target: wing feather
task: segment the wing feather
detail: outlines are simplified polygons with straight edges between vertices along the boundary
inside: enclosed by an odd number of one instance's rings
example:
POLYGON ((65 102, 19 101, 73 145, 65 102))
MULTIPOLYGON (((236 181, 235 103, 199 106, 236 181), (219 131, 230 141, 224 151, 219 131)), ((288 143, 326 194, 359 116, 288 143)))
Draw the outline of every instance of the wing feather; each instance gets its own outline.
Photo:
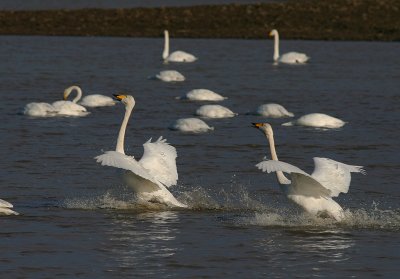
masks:
POLYGON ((151 143, 151 139, 144 144, 144 153, 142 157, 139 161, 142 167, 146 169, 149 173, 152 176, 167 187, 177 184, 178 176, 176 162, 177 153, 175 148, 165 141, 167 140, 161 137, 156 141, 151 143))
POLYGON ((357 166, 349 165, 342 163, 326 158, 314 157, 313 160, 314 160, 315 168, 311 176, 322 184, 327 189, 331 190, 331 197, 337 197, 341 193, 346 193, 348 192, 351 180, 351 172, 359 172, 363 174, 366 174, 365 170, 361 166, 357 166))
POLYGON ((297 167, 287 163, 281 161, 273 160, 265 160, 255 165, 264 172, 267 171, 268 173, 280 171, 291 174, 293 172, 305 174, 307 175, 306 173, 297 167))

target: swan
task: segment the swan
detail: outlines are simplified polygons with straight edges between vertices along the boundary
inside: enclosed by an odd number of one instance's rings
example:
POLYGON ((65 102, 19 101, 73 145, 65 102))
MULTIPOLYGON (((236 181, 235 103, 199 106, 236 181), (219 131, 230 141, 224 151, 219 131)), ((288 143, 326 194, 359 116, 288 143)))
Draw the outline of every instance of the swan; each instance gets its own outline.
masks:
POLYGON ((162 71, 158 74, 155 77, 160 80, 166 82, 173 82, 184 81, 185 79, 185 78, 182 74, 177 71, 173 70, 164 70, 166 71, 162 71))
POLYGON ((33 103, 28 103, 24 108, 23 114, 30 116, 37 117, 47 117, 54 116, 57 114, 58 110, 50 104, 49 103, 39 102, 31 102, 33 103))
POLYGON ((64 90, 63 99, 64 100, 53 102, 52 106, 56 108, 57 112, 58 115, 67 116, 85 116, 89 114, 89 112, 87 112, 86 108, 76 103, 81 99, 82 95, 82 92, 80 88, 76 86, 71 86, 64 90), (73 90, 77 90, 77 96, 71 101, 67 101, 68 96, 70 95, 73 90))
POLYGON ((207 89, 194 89, 190 91, 183 96, 178 99, 187 99, 193 101, 221 101, 227 99, 227 98, 222 96, 219 94, 207 89))
POLYGON ((272 160, 264 160, 255 166, 265 172, 276 172, 276 176, 282 190, 290 200, 302 207, 306 211, 314 215, 321 213, 326 213, 337 221, 341 221, 345 217, 342 207, 331 198, 336 197, 341 193, 347 193, 349 189, 352 172, 359 172, 366 175, 365 170, 360 166, 347 165, 327 158, 313 157, 315 167, 314 172, 310 175, 298 168, 285 162, 279 161, 276 153, 272 127, 267 123, 253 123, 254 127, 262 131, 268 139, 269 143, 272 160), (287 179, 283 172, 288 173, 291 180, 287 179))
POLYGON ((286 53, 281 56, 279 54, 279 35, 277 30, 273 29, 269 34, 269 36, 273 36, 274 38, 274 53, 273 58, 275 62, 278 62, 290 64, 297 64, 306 63, 309 59, 310 57, 303 53, 293 52, 286 53))
POLYGON ((288 111, 281 105, 274 103, 267 103, 269 104, 264 104, 259 106, 255 112, 255 114, 266 117, 275 118, 292 117, 295 115, 294 114, 288 111))
MULTIPOLYGON (((116 102, 110 97, 99 94, 91 94, 93 95, 88 95, 82 98, 82 100, 78 103, 81 105, 87 107, 96 107, 111 106, 115 105, 116 102)), ((77 90, 77 97, 72 101, 75 103, 80 100, 80 99, 82 95, 82 91, 80 87, 75 85, 68 87, 64 92, 65 95, 69 96, 73 90, 77 90)))
POLYGON ((107 151, 103 154, 94 158, 102 165, 114 167, 126 170, 125 175, 125 179, 129 186, 131 186, 139 199, 144 201, 161 203, 173 207, 180 207, 184 208, 188 206, 180 202, 168 191, 167 187, 175 185, 178 179, 178 175, 176 165, 176 160, 177 154, 175 148, 167 143, 162 137, 151 143, 151 139, 143 144, 144 152, 142 158, 138 161, 132 156, 125 155, 124 146, 125 131, 132 111, 135 105, 135 101, 133 97, 129 95, 119 95, 114 95, 116 99, 122 102, 125 106, 126 110, 125 115, 120 128, 115 151, 107 151))
POLYGON ((162 55, 162 57, 165 62, 193 62, 197 60, 197 58, 191 54, 188 53, 183 51, 174 51, 173 53, 169 54, 169 34, 168 30, 164 30, 164 49, 162 55))
POLYGON ((13 206, 12 204, 2 199, 0 199, 0 215, 18 215, 20 214, 12 210, 13 206))
POLYGON ((297 125, 313 127, 320 128, 339 128, 345 125, 347 123, 340 119, 330 116, 326 114, 318 113, 312 113, 310 114, 304 115, 297 119, 292 121, 281 124, 284 126, 290 126, 297 125))
POLYGON ((206 132, 210 130, 214 130, 214 128, 207 125, 203 120, 196 118, 182 118, 177 120, 169 127, 169 128, 173 130, 177 130, 182 132, 186 132, 199 133, 206 132))
POLYGON ((204 105, 197 109, 196 114, 196 115, 209 118, 226 118, 233 117, 238 114, 233 112, 229 109, 220 105, 204 105))

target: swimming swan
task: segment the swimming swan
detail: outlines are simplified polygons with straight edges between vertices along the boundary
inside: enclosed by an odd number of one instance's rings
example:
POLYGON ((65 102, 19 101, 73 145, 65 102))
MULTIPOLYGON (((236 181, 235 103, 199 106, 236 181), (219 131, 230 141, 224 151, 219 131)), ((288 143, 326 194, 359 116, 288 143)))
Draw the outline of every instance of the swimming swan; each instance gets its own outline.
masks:
POLYGON ((197 60, 197 58, 191 54, 188 53, 183 51, 175 51, 170 54, 169 53, 169 34, 168 30, 164 30, 164 49, 162 55, 163 60, 166 62, 193 62, 197 60))
POLYGON ((269 34, 269 36, 273 36, 274 38, 274 53, 273 58, 275 62, 278 62, 290 64, 297 64, 306 63, 309 59, 310 57, 303 53, 293 52, 286 53, 281 56, 279 54, 279 35, 277 30, 273 29, 269 34))
POLYGON ((254 114, 266 117, 275 118, 293 117, 295 115, 294 114, 288 111, 281 105, 274 103, 267 103, 269 104, 264 104, 259 106, 254 113, 254 114))
POLYGON ((54 102, 52 105, 57 111, 57 115, 68 116, 85 116, 89 114, 89 112, 87 112, 86 108, 76 103, 81 99, 82 95, 82 92, 79 87, 75 86, 71 86, 64 90, 63 99, 64 100, 54 102), (77 94, 75 98, 71 101, 67 101, 68 96, 70 95, 73 90, 77 90, 77 94))
POLYGON ((281 124, 284 126, 290 126, 297 125, 313 127, 318 128, 339 128, 345 125, 347 123, 339 119, 325 114, 319 113, 312 113, 310 114, 304 115, 297 119, 292 121, 281 124))
POLYGON ((178 179, 178 175, 176 165, 176 160, 177 154, 175 148, 167 143, 161 136, 155 143, 150 140, 143 144, 144 150, 142 158, 138 161, 132 156, 125 155, 124 146, 125 131, 132 111, 135 105, 135 101, 133 97, 129 95, 114 95, 116 99, 122 102, 125 106, 126 110, 124 118, 122 122, 118 137, 115 151, 107 151, 103 154, 94 158, 103 165, 119 168, 126 170, 125 177, 126 181, 130 187, 132 187, 138 198, 145 201, 161 203, 173 207, 186 207, 188 206, 180 202, 168 191, 167 187, 175 185, 178 179))
POLYGON ((233 112, 229 109, 220 105, 204 105, 197 109, 196 114, 196 115, 209 118, 226 118, 233 117, 238 114, 233 112))
POLYGON ((178 99, 187 99, 193 101, 221 101, 227 99, 227 98, 222 96, 219 94, 207 89, 194 89, 190 91, 183 96, 178 99))
MULTIPOLYGON (((86 107, 97 107, 112 106, 116 104, 116 102, 110 97, 104 95, 98 94, 90 94, 92 95, 87 95, 83 97, 79 104, 86 107)), ((82 91, 80 87, 75 85, 68 87, 65 91, 65 92, 69 91, 68 95, 74 90, 76 90, 78 95, 82 96, 82 91)))
POLYGON ((177 71, 173 70, 164 70, 166 71, 162 71, 158 74, 155 77, 160 80, 166 82, 180 82, 185 80, 185 78, 182 74, 177 71))
POLYGON ((352 172, 358 172, 365 174, 365 170, 360 166, 354 166, 341 163, 330 159, 314 157, 315 171, 310 175, 298 168, 285 162, 279 161, 276 153, 272 127, 267 123, 253 123, 253 126, 263 132, 268 139, 269 143, 272 160, 264 160, 255 166, 265 172, 275 172, 282 191, 285 193, 288 198, 300 206, 306 211, 314 215, 321 213, 326 213, 337 221, 341 221, 345 217, 341 206, 331 198, 336 197, 341 193, 347 193, 350 185, 352 172), (288 173, 291 180, 286 178, 283 172, 288 173))
POLYGON ((206 132, 210 130, 213 130, 214 128, 207 125, 203 120, 196 118, 183 118, 176 120, 169 128, 172 130, 177 130, 182 132, 201 133, 206 132))

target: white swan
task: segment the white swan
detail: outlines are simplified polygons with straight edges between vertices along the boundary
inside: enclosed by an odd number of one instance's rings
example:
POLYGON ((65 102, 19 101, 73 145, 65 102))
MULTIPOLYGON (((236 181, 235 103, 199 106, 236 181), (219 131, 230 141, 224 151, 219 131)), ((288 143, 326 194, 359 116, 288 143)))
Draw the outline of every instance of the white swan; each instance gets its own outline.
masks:
POLYGON ((162 55, 162 57, 165 62, 193 62, 197 60, 197 58, 191 54, 188 53, 183 51, 174 51, 173 53, 169 54, 169 34, 168 30, 164 30, 164 49, 162 55))
POLYGON ((207 89, 193 89, 180 98, 181 99, 187 99, 193 101, 221 101, 227 99, 227 98, 222 96, 219 94, 207 89))
POLYGON ((321 213, 326 213, 338 221, 342 220, 345 217, 341 206, 331 198, 336 197, 341 193, 347 193, 349 189, 351 178, 351 172, 360 172, 365 175, 365 172, 361 166, 354 166, 341 163, 330 159, 314 157, 315 168, 313 173, 309 175, 300 169, 290 164, 279 161, 276 153, 272 127, 267 123, 253 123, 253 126, 261 130, 268 139, 269 143, 272 160, 265 160, 256 165, 261 171, 276 172, 276 176, 282 190, 288 198, 300 206, 308 212, 314 215, 321 213), (283 172, 290 174, 291 181, 286 178, 283 172))
POLYGON ((288 111, 282 106, 278 104, 272 103, 267 103, 269 104, 264 104, 259 106, 255 112, 255 114, 266 117, 275 118, 292 117, 295 115, 294 114, 288 111))
POLYGON ((12 204, 2 199, 0 199, 0 215, 18 215, 20 214, 12 210, 13 206, 12 204))
POLYGON ((286 53, 281 56, 279 54, 279 35, 277 30, 273 29, 269 34, 269 36, 273 36, 274 38, 274 53, 273 58, 275 62, 278 62, 290 64, 297 64, 306 63, 309 59, 310 57, 303 53, 293 52, 286 53))
POLYGON ((182 118, 177 120, 169 127, 169 128, 173 130, 177 130, 182 132, 186 132, 199 133, 206 132, 210 130, 213 130, 214 128, 207 125, 203 120, 196 118, 182 118))
POLYGON ((196 114, 196 115, 209 118, 226 118, 233 117, 238 114, 233 112, 229 109, 225 107, 218 105, 204 105, 197 109, 196 114))
POLYGON ((23 114, 30 116, 37 117, 49 117, 57 115, 58 110, 50 104, 49 103, 39 102, 31 102, 33 103, 28 103, 24 108, 23 114))
POLYGON ((81 99, 82 95, 82 92, 80 88, 76 86, 71 86, 64 90, 63 98, 64 100, 54 102, 52 105, 57 110, 57 114, 59 115, 66 116, 85 116, 89 114, 89 112, 87 112, 86 108, 76 103, 81 99), (68 97, 74 89, 75 90, 77 91, 77 95, 73 100, 72 102, 67 100, 68 97))
MULTIPOLYGON (((104 95, 98 94, 90 94, 92 95, 87 95, 83 97, 79 104, 86 107, 97 107, 112 106, 116 104, 116 102, 110 97, 104 95)), ((80 87, 75 85, 72 86, 68 87, 64 92, 67 96, 74 90, 75 90, 79 93, 77 93, 77 98, 79 95, 82 96, 82 91, 80 87)))
POLYGON ((281 124, 284 126, 290 126, 297 125, 313 127, 318 128, 339 128, 345 125, 347 123, 339 119, 325 114, 319 113, 312 113, 310 114, 304 115, 297 119, 292 121, 281 124))
POLYGON ((162 71, 158 74, 155 77, 160 80, 166 82, 177 82, 184 81, 185 79, 185 78, 182 74, 177 71, 173 70, 164 70, 166 71, 162 71))
POLYGON ((151 202, 155 202, 164 204, 168 206, 177 207, 188 207, 180 202, 168 191, 167 187, 175 185, 178 179, 178 175, 176 165, 176 160, 177 154, 175 148, 167 143, 161 136, 156 142, 151 142, 151 139, 144 144, 144 153, 141 159, 138 161, 132 156, 125 155, 124 148, 124 141, 126 128, 132 111, 135 105, 135 101, 133 97, 129 95, 114 95, 116 99, 121 101, 125 105, 126 109, 125 115, 119 133, 115 151, 107 151, 103 154, 94 158, 103 165, 110 166, 127 170, 125 177, 127 184, 132 187, 139 199, 151 202))

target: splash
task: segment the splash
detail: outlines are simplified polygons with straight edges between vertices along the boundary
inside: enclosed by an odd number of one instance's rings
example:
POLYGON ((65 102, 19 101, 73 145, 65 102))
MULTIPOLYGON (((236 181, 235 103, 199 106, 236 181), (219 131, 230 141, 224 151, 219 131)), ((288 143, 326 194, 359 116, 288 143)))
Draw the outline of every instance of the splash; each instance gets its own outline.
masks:
POLYGON ((323 218, 315 216, 312 216, 306 213, 300 213, 289 210, 276 209, 269 212, 257 213, 252 217, 241 218, 238 222, 242 225, 252 225, 272 227, 324 228, 375 229, 400 230, 400 210, 398 209, 393 210, 383 209, 379 209, 377 204, 373 203, 370 208, 365 208, 349 210, 350 209, 345 210, 345 219, 339 223, 330 218, 323 218))

